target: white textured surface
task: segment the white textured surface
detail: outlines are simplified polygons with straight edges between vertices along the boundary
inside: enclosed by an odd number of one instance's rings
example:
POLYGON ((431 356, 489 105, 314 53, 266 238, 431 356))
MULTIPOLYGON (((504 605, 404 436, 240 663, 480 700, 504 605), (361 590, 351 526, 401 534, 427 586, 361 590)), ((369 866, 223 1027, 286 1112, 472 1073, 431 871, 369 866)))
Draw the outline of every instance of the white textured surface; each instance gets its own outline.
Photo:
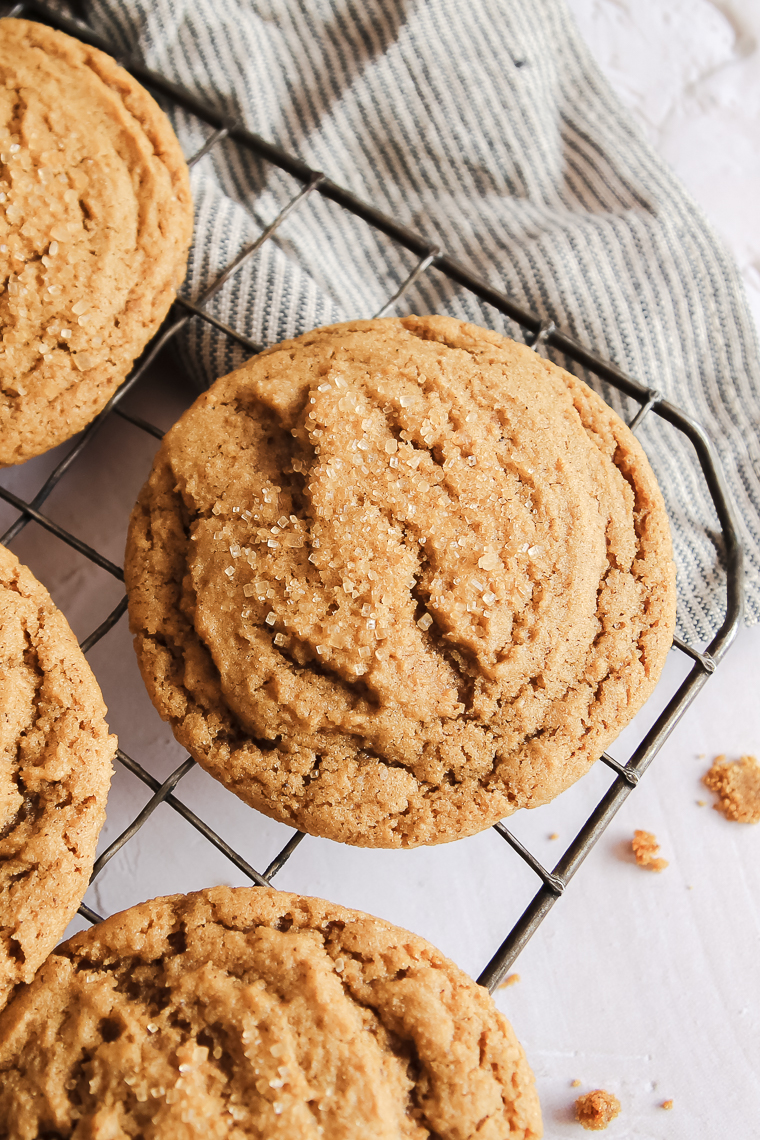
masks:
MULTIPOLYGON (((518 962, 521 981, 496 997, 514 1023, 538 1076, 548 1138, 580 1136, 571 1108, 577 1092, 601 1086, 619 1094, 624 1111, 606 1134, 613 1140, 751 1140, 760 1134, 760 828, 731 824, 697 800, 711 800, 698 779, 719 751, 734 757, 760 749, 760 632, 760 627, 745 631, 518 962), (655 832, 671 865, 659 877, 633 866, 628 852, 631 835, 638 826, 655 832), (658 1107, 667 1098, 675 1100, 672 1113, 658 1107)), ((760 316, 760 159, 756 141, 760 87, 760 2, 753 0, 571 0, 571 6, 604 71, 661 153, 675 167, 733 250, 760 316)), ((492 831, 455 845, 413 852, 352 851, 308 837, 278 880, 278 885, 365 908, 423 933, 473 973, 478 973, 537 883, 492 831)), ((85 461, 74 468, 47 508, 53 517, 120 563, 127 513, 150 466, 154 443, 122 420, 106 425, 85 461), (86 516, 68 504, 90 502, 86 516)), ((155 894, 244 880, 168 807, 160 807, 139 838, 115 857, 86 898, 104 914, 155 894)), ((139 679, 124 620, 90 655, 124 748, 163 779, 185 756, 152 709, 139 679)), ((13 547, 46 583, 82 637, 119 598, 119 586, 62 545, 54 548, 31 526, 13 547)), ((246 808, 198 770, 181 785, 181 797, 261 870, 289 832, 246 808)), ((606 769, 599 769, 554 804, 509 824, 551 866, 590 802, 609 781, 606 769)), ((132 410, 166 427, 188 401, 170 377, 129 397, 132 410)), ((103 846, 114 838, 149 797, 144 787, 121 770, 116 777, 103 846)), ((3 478, 12 489, 36 487, 57 456, 48 455, 3 478)), ((673 655, 665 687, 679 671, 679 659, 673 655)), ((14 514, 0 505, 0 525, 14 514)))
POLYGON ((621 100, 633 113, 650 142, 683 180, 730 248, 741 270, 756 322, 760 326, 760 20, 759 0, 569 0, 569 5, 592 52, 621 100))
MULTIPOLYGON (((582 1079, 582 1090, 600 1086, 617 1092, 624 1109, 605 1135, 623 1140, 753 1140, 760 1132, 760 827, 729 823, 698 800, 712 801, 698 780, 715 755, 724 752, 731 758, 760 749, 760 627, 746 630, 685 717, 572 886, 518 962, 522 983, 505 991, 502 1001, 522 1036, 538 1076, 548 1137, 578 1135, 580 1128, 572 1122, 570 1079, 582 1079), (647 873, 629 862, 625 849, 635 827, 654 831, 671 866, 660 875, 647 873), (671 1097, 675 1105, 669 1113, 658 1106, 671 1097)), ((569 0, 569 5, 603 72, 660 154, 680 176, 730 248, 741 269, 756 322, 760 324, 760 8, 757 0, 569 0)))

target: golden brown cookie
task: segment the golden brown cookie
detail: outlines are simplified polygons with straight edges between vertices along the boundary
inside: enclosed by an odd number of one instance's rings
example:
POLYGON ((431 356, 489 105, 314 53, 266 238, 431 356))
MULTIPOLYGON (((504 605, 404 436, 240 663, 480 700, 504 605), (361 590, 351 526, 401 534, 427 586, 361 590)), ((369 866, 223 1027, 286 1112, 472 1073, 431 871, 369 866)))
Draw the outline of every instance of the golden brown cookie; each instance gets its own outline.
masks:
POLYGON ((358 845, 395 847, 442 842, 477 832, 517 809, 545 803, 586 771, 650 695, 671 642, 675 608, 674 573, 666 514, 650 465, 628 428, 586 385, 526 348, 488 331, 441 316, 356 322, 320 329, 263 353, 204 393, 166 436, 132 516, 126 561, 131 623, 144 683, 177 737, 205 768, 255 808, 303 830, 358 845))
POLYGON ((66 621, 45 590, 5 547, 0 546, 0 1009, 16 984, 29 981, 64 931, 86 891, 105 810, 116 737, 109 738, 101 692, 66 621))
POLYGON ((541 1134, 540 1112, 531 1072, 512 1030, 487 993, 423 939, 373 917, 319 900, 264 889, 219 887, 186 896, 176 895, 135 906, 61 945, 50 957, 32 986, 19 993, 0 1019, 0 1135, 26 1140, 44 1136, 149 1137, 153 1140, 233 1137, 278 1140, 538 1140, 541 1134))
POLYGON ((187 168, 168 119, 147 92, 108 56, 48 27, 22 20, 3 19, 0 26, 0 466, 18 463, 65 440, 91 421, 125 378, 132 363, 163 320, 184 275, 192 228, 192 209, 187 168))

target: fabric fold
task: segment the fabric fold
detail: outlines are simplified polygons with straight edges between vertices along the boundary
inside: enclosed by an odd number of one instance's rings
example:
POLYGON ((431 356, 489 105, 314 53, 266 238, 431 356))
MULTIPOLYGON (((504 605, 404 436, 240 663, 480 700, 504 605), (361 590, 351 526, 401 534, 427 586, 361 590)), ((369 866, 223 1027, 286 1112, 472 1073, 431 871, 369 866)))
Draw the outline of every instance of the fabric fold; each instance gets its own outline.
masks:
MULTIPOLYGON (((554 322, 701 422, 716 446, 737 512, 747 559, 747 620, 760 618, 760 374, 757 339, 736 267, 687 192, 646 141, 599 71, 562 0, 473 0, 465 6, 453 0, 197 0, 192 5, 166 0, 92 0, 86 15, 116 50, 130 53, 425 237, 524 306, 554 322)), ((212 314, 254 340, 268 345, 317 325, 376 313, 414 266, 414 257, 333 203, 312 192, 213 300, 212 314)), ((638 432, 662 486, 671 519, 679 574, 679 633, 693 644, 707 641, 722 621, 725 593, 717 519, 690 444, 652 415, 638 432)), ((184 293, 195 300, 300 190, 299 182, 226 140, 193 169, 197 232, 184 293)), ((519 328, 432 269, 427 271, 394 309, 394 314, 439 312, 523 338, 519 328)), ((246 353, 219 332, 193 319, 184 334, 183 351, 199 382, 207 383, 239 364, 246 353)), ((185 112, 164 103, 188 156, 198 150, 210 132, 185 112)), ((629 420, 636 406, 590 377, 586 377, 629 420)))

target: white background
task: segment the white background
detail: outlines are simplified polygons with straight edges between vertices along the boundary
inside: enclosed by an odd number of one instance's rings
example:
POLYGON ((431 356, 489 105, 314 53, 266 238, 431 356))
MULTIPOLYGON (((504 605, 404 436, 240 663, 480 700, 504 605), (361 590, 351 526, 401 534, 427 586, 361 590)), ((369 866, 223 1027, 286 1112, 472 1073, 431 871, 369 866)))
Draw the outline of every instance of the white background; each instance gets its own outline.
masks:
MULTIPOLYGON (((749 1140, 760 1133, 760 827, 727 823, 712 807, 699 779, 719 752, 733 758, 760 749, 760 628, 743 633, 515 966, 521 981, 497 994, 497 1001, 512 1020, 537 1075, 548 1137, 580 1136, 571 1108, 577 1092, 601 1086, 617 1093, 624 1109, 606 1135, 641 1140, 749 1140), (670 866, 659 876, 632 863, 629 842, 635 827, 655 831, 670 866), (672 1097, 672 1112, 659 1106, 672 1097)), ((679 173, 738 259, 756 317, 760 320, 760 47, 760 2, 753 0, 569 0, 599 64, 654 145, 679 173)), ((365 852, 306 837, 276 885, 366 909, 424 934, 473 974, 481 970, 538 884, 494 832, 455 844, 411 852, 365 852)), ((151 464, 155 441, 113 416, 46 505, 46 512, 120 565, 128 512, 151 464)), ((85 901, 104 915, 156 894, 246 880, 167 806, 162 806, 98 879, 85 901)), ((144 695, 124 619, 89 655, 124 749, 162 779, 185 758, 144 695)), ((89 634, 121 596, 120 584, 32 525, 13 547, 50 589, 80 638, 89 634)), ((247 808, 198 769, 181 783, 178 794, 261 871, 291 833, 247 808)), ((509 822, 548 866, 553 865, 591 804, 611 780, 600 764, 589 777, 548 807, 509 822)), ((165 429, 191 398, 176 377, 167 372, 129 397, 129 407, 165 429)), ((116 773, 101 850, 150 798, 146 787, 120 768, 116 773)), ((31 494, 61 455, 60 450, 3 475, 3 483, 20 494, 31 494)), ((663 684, 644 720, 684 670, 673 653, 663 684)), ((635 725, 611 751, 621 759, 641 728, 635 725)), ((16 514, 0 503, 0 528, 16 514)))
MULTIPOLYGON (((739 755, 760 750, 760 628, 745 631, 688 713, 569 890, 517 963, 522 981, 498 997, 522 1036, 538 1078, 548 1137, 579 1134, 568 1109, 575 1091, 567 1089, 568 1077, 616 1091, 624 1111, 605 1134, 619 1139, 754 1140, 760 1127, 760 827, 730 823, 699 800, 713 801, 698 780, 716 754, 739 755), (671 865, 660 875, 647 873, 628 862, 625 846, 634 828, 654 830, 671 865), (657 1107, 668 1097, 675 1102, 670 1113, 657 1107)), ((740 267, 756 322, 760 325, 760 3, 754 0, 568 0, 599 65, 652 144, 681 177, 730 248, 740 267)))

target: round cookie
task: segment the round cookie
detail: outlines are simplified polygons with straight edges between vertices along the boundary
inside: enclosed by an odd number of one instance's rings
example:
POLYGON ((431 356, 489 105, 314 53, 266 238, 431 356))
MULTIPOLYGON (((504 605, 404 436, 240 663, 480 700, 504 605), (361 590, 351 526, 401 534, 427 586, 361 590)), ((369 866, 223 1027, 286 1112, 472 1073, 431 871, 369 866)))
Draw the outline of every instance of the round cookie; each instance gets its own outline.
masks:
POLYGON ((0 466, 19 463, 69 438, 94 418, 129 372, 132 363, 162 322, 184 275, 192 228, 192 207, 187 168, 168 119, 148 93, 107 55, 48 27, 23 20, 0 20, 0 287, 0 466))
POLYGON ((116 737, 109 738, 101 692, 66 621, 45 590, 5 547, 0 546, 0 813, 0 1009, 17 983, 28 982, 65 930, 86 891, 105 810, 116 737))
POLYGON ((0 1018, 0 1134, 23 1140, 45 1135, 171 1138, 220 1137, 303 1140, 539 1140, 542 1129, 532 1074, 512 1030, 486 991, 421 938, 368 915, 315 899, 264 889, 218 887, 186 896, 176 895, 135 906, 61 945, 50 958, 31 987, 19 993, 0 1018))
POLYGON ((131 623, 143 678, 159 711, 199 763, 255 808, 305 831, 357 845, 396 847, 443 842, 477 832, 519 808, 544 804, 586 771, 651 693, 670 645, 675 616, 674 566, 663 501, 644 453, 626 426, 588 386, 526 348, 492 332, 443 317, 413 317, 333 325, 273 347, 212 386, 167 434, 132 515, 126 561, 131 623))

